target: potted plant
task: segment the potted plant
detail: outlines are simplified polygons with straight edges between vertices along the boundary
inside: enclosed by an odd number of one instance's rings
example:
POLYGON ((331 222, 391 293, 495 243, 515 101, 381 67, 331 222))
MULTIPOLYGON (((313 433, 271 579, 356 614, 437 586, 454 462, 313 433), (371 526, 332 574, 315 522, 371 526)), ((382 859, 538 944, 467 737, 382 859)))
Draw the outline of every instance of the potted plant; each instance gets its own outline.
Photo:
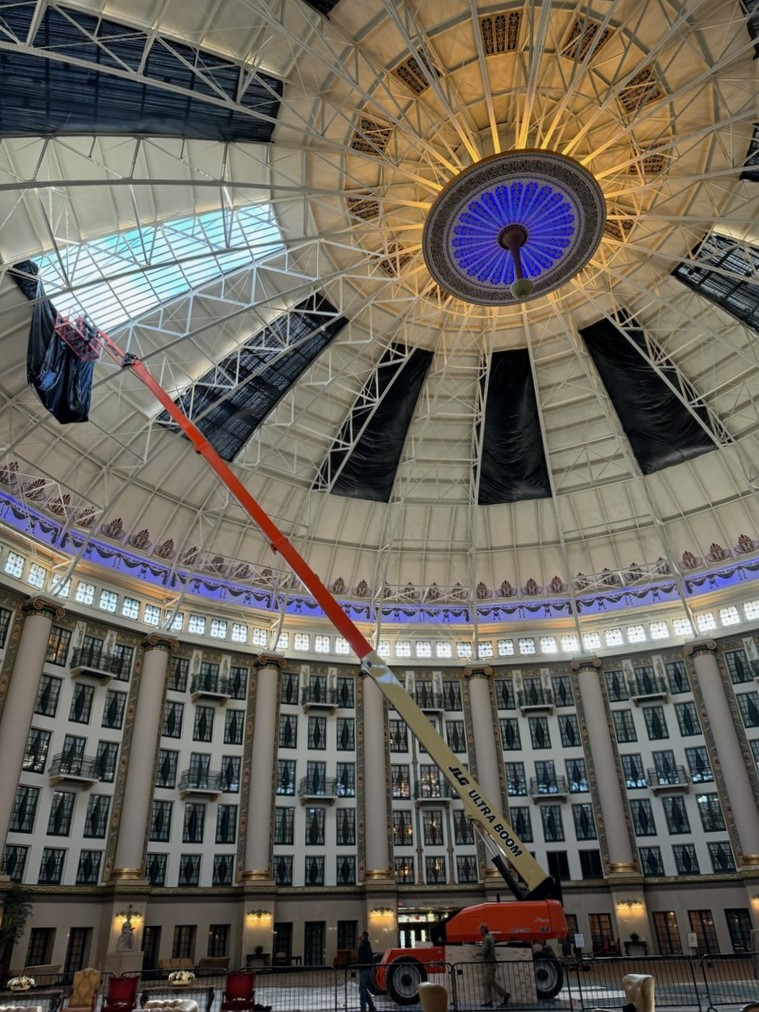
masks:
POLYGON ((31 893, 23 886, 14 884, 7 889, 2 897, 2 915, 0 919, 0 986, 5 984, 11 962, 14 947, 21 937, 32 909, 31 893))
POLYGON ((647 944, 645 940, 642 940, 637 932, 631 932, 629 941, 625 941, 625 954, 632 957, 639 957, 647 955, 647 944))

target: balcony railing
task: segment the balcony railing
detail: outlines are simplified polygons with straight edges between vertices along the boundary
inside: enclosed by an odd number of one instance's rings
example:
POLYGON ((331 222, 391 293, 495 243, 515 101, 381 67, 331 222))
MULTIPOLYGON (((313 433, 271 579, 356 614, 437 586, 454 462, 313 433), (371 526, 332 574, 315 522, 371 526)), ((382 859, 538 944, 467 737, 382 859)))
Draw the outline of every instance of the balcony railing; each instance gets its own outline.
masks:
POLYGON ((517 704, 522 712, 531 711, 552 711, 554 707, 554 698, 552 690, 543 688, 531 687, 529 689, 517 691, 517 704))
POLYGON ((180 777, 179 784, 180 795, 186 796, 192 794, 198 794, 215 797, 225 789, 225 782, 222 773, 217 771, 207 771, 190 769, 183 772, 180 777))
POLYGON ((129 661, 121 655, 106 654, 102 650, 78 649, 72 652, 70 667, 72 678, 81 675, 88 675, 99 679, 105 682, 109 681, 114 676, 118 677, 128 673, 129 661))
POLYGON ((192 699, 196 700, 200 698, 225 702, 229 699, 229 681, 227 677, 216 674, 199 674, 192 677, 190 689, 192 699))
POLYGON ((631 700, 636 701, 644 699, 648 700, 657 698, 666 699, 668 696, 669 687, 665 679, 657 675, 637 674, 633 677, 628 679, 629 693, 631 700))
POLYGON ((323 708, 332 711, 336 709, 338 704, 337 693, 335 689, 322 686, 318 684, 305 686, 302 690, 301 695, 301 704, 304 709, 315 708, 323 708))
POLYGON ((565 799, 569 792, 566 778, 562 776, 557 776, 552 779, 540 778, 531 778, 529 793, 535 799, 549 799, 556 800, 565 799))
POLYGON ((77 783, 91 785, 97 782, 101 777, 102 773, 107 771, 102 768, 102 764, 97 757, 78 756, 68 756, 62 753, 54 756, 48 774, 52 785, 65 781, 72 783, 77 783))
POLYGON ((414 702, 424 711, 443 712, 445 708, 443 695, 426 689, 417 688, 413 694, 414 702))
POLYGON ((447 781, 440 780, 431 782, 416 782, 414 790, 414 798, 416 802, 439 801, 449 801, 451 798, 451 789, 447 781))
POLYGON ((647 769, 647 778, 649 786, 654 793, 677 792, 682 792, 690 790, 690 777, 683 766, 676 766, 669 770, 661 771, 654 769, 647 769))
POLYGON ((315 777, 305 777, 301 779, 298 790, 298 795, 302 803, 317 799, 331 804, 335 801, 338 795, 338 782, 336 778, 315 777))

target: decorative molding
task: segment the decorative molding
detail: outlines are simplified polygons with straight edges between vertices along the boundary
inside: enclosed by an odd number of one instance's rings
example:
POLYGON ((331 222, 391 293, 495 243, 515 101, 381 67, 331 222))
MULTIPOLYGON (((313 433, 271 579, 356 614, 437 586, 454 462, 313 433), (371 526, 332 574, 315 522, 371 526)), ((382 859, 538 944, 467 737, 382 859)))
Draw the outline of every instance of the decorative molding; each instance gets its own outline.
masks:
POLYGON ((65 609, 59 605, 43 597, 34 596, 30 598, 22 604, 21 609, 24 614, 30 617, 37 615, 48 617, 52 620, 61 620, 65 615, 65 609))
POLYGON ((179 646, 179 641, 175 638, 155 633, 150 633, 142 639, 140 644, 144 651, 158 650, 167 652, 169 654, 177 650, 179 646))
POLYGON ((286 658, 275 654, 263 653, 257 656, 253 662, 256 667, 260 668, 277 668, 280 672, 284 670, 288 662, 286 658))

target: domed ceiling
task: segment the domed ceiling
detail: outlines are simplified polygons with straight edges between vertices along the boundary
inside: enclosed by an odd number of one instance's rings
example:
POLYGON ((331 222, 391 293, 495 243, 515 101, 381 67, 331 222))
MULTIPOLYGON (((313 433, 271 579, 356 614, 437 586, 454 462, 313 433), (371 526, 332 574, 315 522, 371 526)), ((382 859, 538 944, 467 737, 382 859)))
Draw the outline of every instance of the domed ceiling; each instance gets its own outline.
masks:
MULTIPOLYGON (((60 5, 0 2, 0 269, 34 260, 53 304, 66 314, 84 312, 129 352, 139 356, 195 421, 320 576, 344 594, 499 595, 581 587, 614 574, 672 572, 759 547, 759 361, 757 73, 752 26, 739 0, 609 0, 526 3, 256 0, 118 0, 60 5), (520 150, 551 153, 575 161, 599 183, 607 213, 601 241, 587 264, 547 294, 484 306, 452 296, 429 272, 422 247, 423 224, 440 191, 487 156, 520 150)), ((281 568, 262 537, 131 372, 105 360, 96 365, 89 422, 62 426, 43 409, 25 378, 31 305, 6 272, 0 287, 3 463, 0 490, 79 533, 179 567, 266 582, 281 568)), ((533 191, 508 196, 527 205, 533 191)))

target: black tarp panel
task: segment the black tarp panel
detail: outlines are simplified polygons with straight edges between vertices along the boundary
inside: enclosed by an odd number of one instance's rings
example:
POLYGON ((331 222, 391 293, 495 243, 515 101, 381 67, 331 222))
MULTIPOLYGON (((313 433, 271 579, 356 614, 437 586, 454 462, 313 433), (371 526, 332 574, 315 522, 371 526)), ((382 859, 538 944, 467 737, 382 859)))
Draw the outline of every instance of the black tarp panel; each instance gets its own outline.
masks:
MULTIPOLYGON (((579 331, 606 389, 643 473, 648 474, 697 457, 716 448, 717 439, 710 436, 647 361, 635 348, 611 319, 604 318, 579 331)), ((634 344, 643 349, 644 335, 634 318, 621 313, 619 319, 634 344)), ((665 359, 658 367, 677 385, 681 382, 676 367, 665 359)), ((696 406, 693 410, 711 431, 710 420, 705 408, 696 406)))
POLYGON ((10 267, 9 273, 28 300, 34 300, 27 352, 27 377, 45 407, 61 423, 82 422, 88 420, 94 362, 81 360, 65 342, 55 335, 54 328, 57 318, 56 310, 45 296, 43 285, 38 276, 38 266, 32 261, 25 261, 10 267))
MULTIPOLYGON (((150 38, 142 30, 71 9, 46 7, 32 41, 36 48, 85 62, 80 65, 12 49, 0 53, 0 136, 103 134, 137 134, 230 141, 270 141, 283 92, 283 82, 261 72, 241 90, 243 69, 237 64, 178 42, 157 38, 148 49, 140 80, 114 76, 106 71, 110 68, 138 70, 150 38), (220 95, 192 68, 196 67, 242 109, 208 102, 220 95)), ((29 27, 29 5, 0 2, 0 30, 24 41, 29 27)))
POLYGON ((326 487, 330 476, 343 467, 330 490, 335 495, 378 502, 388 502, 413 413, 433 356, 431 351, 415 348, 407 358, 400 347, 391 346, 384 353, 375 372, 365 386, 340 434, 340 441, 348 440, 350 431, 355 432, 366 426, 352 448, 334 447, 323 466, 314 487, 326 487))
POLYGON ((483 382, 486 386, 486 405, 483 423, 484 427, 479 472, 478 505, 493 505, 549 497, 551 493, 528 351, 523 349, 493 353, 489 371, 483 382))
MULTIPOLYGON (((348 322, 322 294, 315 294, 273 321, 252 337, 237 351, 221 360, 174 401, 196 425, 223 459, 231 462, 247 443, 253 433, 302 374, 316 359, 348 322), (230 376, 235 378, 234 389, 230 389, 230 376)), ((174 429, 176 424, 164 410, 157 418, 158 423, 174 429)))

